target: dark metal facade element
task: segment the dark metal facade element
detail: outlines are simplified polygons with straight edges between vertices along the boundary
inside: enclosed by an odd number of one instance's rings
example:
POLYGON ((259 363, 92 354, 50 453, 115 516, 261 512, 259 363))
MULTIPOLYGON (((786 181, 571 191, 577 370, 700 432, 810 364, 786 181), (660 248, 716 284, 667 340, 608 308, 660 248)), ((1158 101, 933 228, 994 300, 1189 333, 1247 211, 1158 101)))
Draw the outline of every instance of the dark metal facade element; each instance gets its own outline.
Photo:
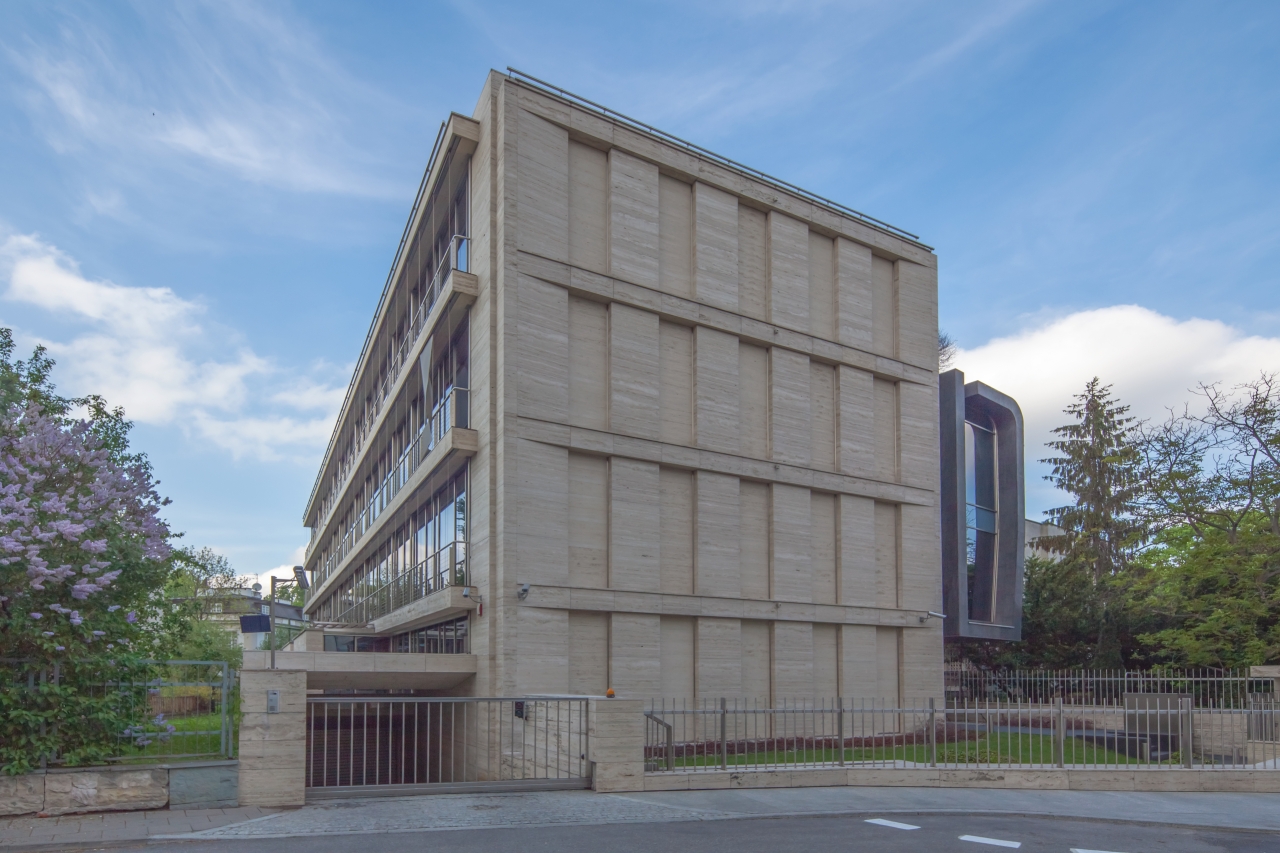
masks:
POLYGON ((1025 494, 1022 415, 1016 400, 979 382, 965 383, 962 371, 952 370, 939 375, 941 478, 941 546, 946 637, 1020 640, 1023 590, 1025 494))

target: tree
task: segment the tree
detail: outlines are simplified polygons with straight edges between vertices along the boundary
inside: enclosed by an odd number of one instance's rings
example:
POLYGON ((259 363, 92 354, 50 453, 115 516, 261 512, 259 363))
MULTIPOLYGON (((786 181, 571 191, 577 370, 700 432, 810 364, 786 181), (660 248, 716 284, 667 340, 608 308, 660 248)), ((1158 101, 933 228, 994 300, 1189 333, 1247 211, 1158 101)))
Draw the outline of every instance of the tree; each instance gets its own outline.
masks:
POLYGON ((951 368, 953 364, 958 351, 958 346, 952 337, 944 331, 939 330, 938 337, 938 350, 939 372, 945 371, 951 368))

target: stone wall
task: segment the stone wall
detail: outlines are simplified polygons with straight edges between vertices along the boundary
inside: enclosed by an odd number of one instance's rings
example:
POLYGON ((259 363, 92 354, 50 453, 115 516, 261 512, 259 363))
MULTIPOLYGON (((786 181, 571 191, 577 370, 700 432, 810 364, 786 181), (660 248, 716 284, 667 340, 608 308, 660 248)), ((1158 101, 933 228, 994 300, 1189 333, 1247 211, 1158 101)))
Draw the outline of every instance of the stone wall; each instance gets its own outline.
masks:
POLYGON ((0 815, 47 814, 51 816, 84 812, 146 810, 165 808, 217 808, 238 806, 238 762, 232 760, 171 765, 63 768, 17 776, 0 776, 0 815))

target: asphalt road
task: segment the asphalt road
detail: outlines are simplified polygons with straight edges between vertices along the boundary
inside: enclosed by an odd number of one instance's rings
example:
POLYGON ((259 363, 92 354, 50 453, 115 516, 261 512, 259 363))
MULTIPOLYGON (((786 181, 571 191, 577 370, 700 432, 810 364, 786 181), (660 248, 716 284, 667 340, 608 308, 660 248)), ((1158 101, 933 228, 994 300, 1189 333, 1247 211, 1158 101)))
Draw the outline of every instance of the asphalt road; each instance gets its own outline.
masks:
POLYGON ((867 816, 807 816, 703 821, 383 833, 277 838, 235 838, 192 841, 158 841, 120 849, 160 853, 394 853, 485 853, 492 850, 507 853, 596 853, 615 850, 636 853, 756 853, 779 851, 919 853, 988 853, 1016 849, 1030 853, 1093 853, 1191 853, 1280 851, 1280 833, 1123 823, 1078 819, 942 814, 903 815, 888 814, 883 819, 919 828, 907 829, 870 823, 867 816))

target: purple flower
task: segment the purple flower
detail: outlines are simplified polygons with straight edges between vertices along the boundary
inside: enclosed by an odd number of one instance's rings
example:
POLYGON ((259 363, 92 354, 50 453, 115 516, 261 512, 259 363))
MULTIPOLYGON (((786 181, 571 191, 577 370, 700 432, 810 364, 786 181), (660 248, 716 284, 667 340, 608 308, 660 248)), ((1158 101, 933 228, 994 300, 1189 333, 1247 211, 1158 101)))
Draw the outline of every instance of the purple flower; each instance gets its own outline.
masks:
POLYGON ((65 646, 59 645, 55 647, 56 651, 61 651, 65 650, 65 646))
POLYGON ((126 620, 129 624, 136 623, 137 619, 136 611, 131 611, 126 615, 126 620))
POLYGON ((120 609, 121 605, 112 605, 107 608, 108 612, 114 612, 119 609, 120 609))
POLYGON ((93 636, 105 636, 105 631, 96 630, 92 632, 93 636))
POLYGON ((38 612, 33 612, 28 615, 34 620, 38 620, 43 618, 43 614, 38 612))
POLYGON ((54 636, 54 632, 50 631, 41 632, 43 636, 50 637, 54 636))

